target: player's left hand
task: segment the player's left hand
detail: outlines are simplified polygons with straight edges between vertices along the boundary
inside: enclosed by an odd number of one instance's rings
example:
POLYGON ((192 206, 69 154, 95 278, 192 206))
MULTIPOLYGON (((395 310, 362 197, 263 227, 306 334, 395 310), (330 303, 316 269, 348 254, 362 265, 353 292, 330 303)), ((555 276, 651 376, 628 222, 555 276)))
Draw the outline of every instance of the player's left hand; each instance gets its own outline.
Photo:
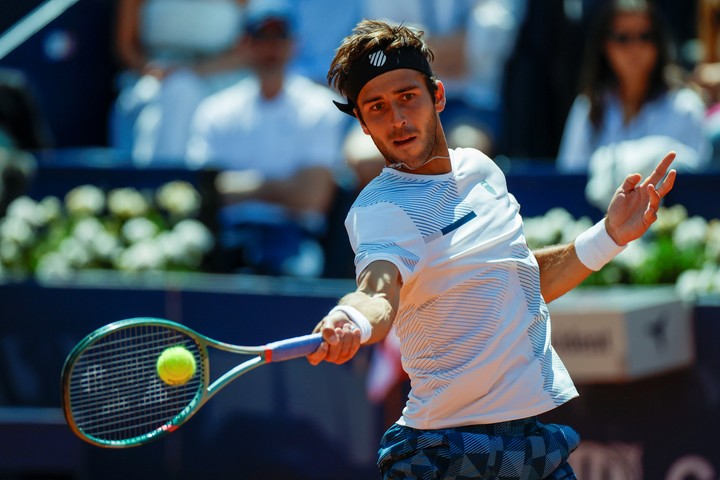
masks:
POLYGON ((653 172, 643 182, 641 175, 637 173, 629 175, 615 193, 608 208, 606 220, 606 229, 613 240, 619 245, 624 245, 642 236, 656 220, 660 201, 672 189, 676 176, 676 170, 667 170, 676 156, 675 152, 669 152, 659 163, 653 172))

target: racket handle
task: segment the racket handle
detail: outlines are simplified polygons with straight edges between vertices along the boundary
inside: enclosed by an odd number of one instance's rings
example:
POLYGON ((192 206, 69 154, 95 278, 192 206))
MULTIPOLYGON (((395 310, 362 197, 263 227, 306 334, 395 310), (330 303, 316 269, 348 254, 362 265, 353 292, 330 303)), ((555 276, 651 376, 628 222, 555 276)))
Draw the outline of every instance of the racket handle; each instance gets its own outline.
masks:
POLYGON ((323 341, 321 332, 274 342, 265 345, 265 358, 266 362, 278 362, 303 357, 315 351, 323 341))

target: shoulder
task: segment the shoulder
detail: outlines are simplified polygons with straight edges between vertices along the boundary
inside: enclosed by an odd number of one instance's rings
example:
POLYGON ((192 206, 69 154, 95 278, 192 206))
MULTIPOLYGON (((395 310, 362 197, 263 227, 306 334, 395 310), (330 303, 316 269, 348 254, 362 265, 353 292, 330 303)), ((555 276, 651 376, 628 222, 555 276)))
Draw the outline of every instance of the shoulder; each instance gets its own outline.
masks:
POLYGON ((308 126, 321 125, 334 128, 334 127, 343 128, 345 124, 345 115, 338 110, 333 103, 333 100, 340 101, 340 97, 331 89, 313 81, 306 77, 296 74, 292 74, 288 77, 286 93, 288 101, 297 115, 297 121, 302 125, 308 126))
POLYGON ((462 177, 464 174, 478 172, 486 175, 491 174, 502 174, 501 170, 493 160, 480 150, 473 148, 456 148, 450 150, 453 168, 458 178, 462 177))
POLYGON ((571 106, 568 116, 577 118, 589 116, 591 106, 591 102, 589 97, 585 94, 581 94, 576 96, 571 106))
POLYGON ((289 74, 286 80, 286 92, 290 98, 305 105, 311 105, 329 111, 334 107, 332 100, 340 100, 333 90, 306 77, 298 74, 289 74))
POLYGON ((254 78, 245 78, 237 83, 208 96, 198 106, 196 115, 204 121, 214 123, 224 123, 230 117, 236 116, 239 111, 243 111, 252 101, 258 91, 257 82, 254 78))

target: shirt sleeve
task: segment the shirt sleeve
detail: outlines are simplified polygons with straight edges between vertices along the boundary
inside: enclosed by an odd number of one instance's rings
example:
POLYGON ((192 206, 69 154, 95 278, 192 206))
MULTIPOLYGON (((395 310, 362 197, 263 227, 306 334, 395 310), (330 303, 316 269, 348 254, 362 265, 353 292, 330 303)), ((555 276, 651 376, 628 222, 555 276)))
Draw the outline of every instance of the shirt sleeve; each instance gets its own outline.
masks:
POLYGON ((379 203, 368 206, 352 208, 347 216, 345 224, 355 256, 356 277, 360 275, 371 262, 382 260, 389 261, 397 267, 402 277, 404 283, 408 282, 420 269, 425 258, 426 247, 422 236, 412 220, 397 206, 387 203, 379 203))
POLYGON ((211 120, 212 116, 207 113, 208 107, 202 102, 192 119, 186 153, 186 164, 191 168, 201 168, 216 159, 216 153, 212 147, 213 143, 211 140, 213 129, 211 120))

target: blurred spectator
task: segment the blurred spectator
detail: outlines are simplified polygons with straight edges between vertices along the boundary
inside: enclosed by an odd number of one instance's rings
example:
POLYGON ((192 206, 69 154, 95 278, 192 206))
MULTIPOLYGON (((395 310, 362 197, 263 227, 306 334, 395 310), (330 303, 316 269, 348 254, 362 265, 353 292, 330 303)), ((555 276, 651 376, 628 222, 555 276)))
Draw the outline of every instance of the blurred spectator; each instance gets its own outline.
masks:
POLYGON ((0 146, 17 148, 23 150, 36 150, 48 148, 52 145, 51 134, 44 115, 40 110, 33 92, 25 75, 20 71, 13 69, 0 69, 0 146))
POLYGON ((117 51, 126 70, 119 80, 121 89, 111 114, 110 125, 110 142, 112 146, 129 153, 137 164, 156 162, 182 161, 185 156, 191 118, 199 102, 210 94, 234 83, 242 77, 244 61, 237 47, 242 25, 242 11, 245 0, 120 0, 117 15, 117 51))
POLYGON ((19 70, 1 69, 0 74, 0 217, 4 216, 8 204, 17 197, 25 193, 36 170, 36 160, 30 152, 47 148, 52 145, 51 138, 44 114, 40 110, 26 77, 19 70))
POLYGON ((568 116, 557 160, 557 167, 561 172, 588 173, 586 195, 591 203, 602 209, 606 207, 617 185, 628 174, 636 171, 646 176, 666 151, 675 150, 678 154, 674 167, 679 170, 700 170, 708 164, 709 149, 702 130, 704 107, 702 100, 694 91, 682 85, 680 71, 672 64, 670 42, 667 30, 654 6, 644 0, 612 0, 599 14, 589 36, 583 69, 581 94, 576 99, 568 116))
POLYGON ((215 267, 219 271, 241 271, 273 275, 318 276, 323 272, 323 254, 319 241, 326 225, 326 216, 335 192, 333 171, 341 156, 340 146, 347 122, 331 101, 338 98, 330 89, 298 75, 286 72, 293 53, 294 17, 290 4, 277 0, 253 0, 247 5, 246 34, 243 40, 251 75, 235 85, 215 94, 201 103, 194 118, 187 153, 190 166, 219 169, 215 185, 220 198, 219 227, 219 250, 215 267))
POLYGON ((720 0, 700 0, 698 15, 698 38, 700 42, 700 57, 694 70, 692 80, 695 85, 699 87, 708 108, 705 122, 706 134, 712 146, 713 154, 713 165, 720 165, 720 0))

